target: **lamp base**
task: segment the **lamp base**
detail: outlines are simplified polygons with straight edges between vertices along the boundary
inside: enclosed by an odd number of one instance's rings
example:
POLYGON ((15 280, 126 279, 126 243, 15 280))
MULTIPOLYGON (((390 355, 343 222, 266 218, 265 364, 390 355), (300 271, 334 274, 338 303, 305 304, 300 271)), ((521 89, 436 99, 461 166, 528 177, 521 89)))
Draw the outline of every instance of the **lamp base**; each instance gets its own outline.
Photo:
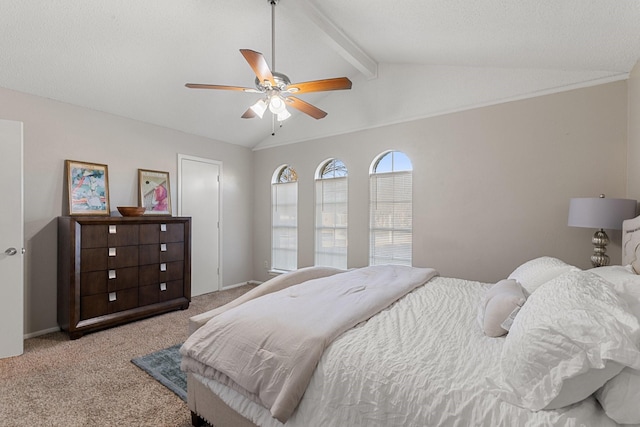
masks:
POLYGON ((606 266, 610 264, 610 259, 606 253, 606 246, 609 242, 609 239, 606 233, 602 228, 594 233, 592 240, 592 244, 594 245, 594 254, 590 257, 593 268, 597 267, 606 266))

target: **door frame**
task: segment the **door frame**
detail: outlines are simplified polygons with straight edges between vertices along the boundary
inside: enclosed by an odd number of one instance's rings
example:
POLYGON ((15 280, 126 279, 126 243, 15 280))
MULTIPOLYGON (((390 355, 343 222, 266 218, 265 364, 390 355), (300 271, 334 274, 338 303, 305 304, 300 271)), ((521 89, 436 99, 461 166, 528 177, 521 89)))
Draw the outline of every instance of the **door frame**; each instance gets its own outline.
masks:
POLYGON ((215 160, 196 156, 182 154, 178 153, 177 158, 178 165, 177 170, 177 187, 178 207, 177 211, 179 216, 182 216, 182 160, 186 160, 202 162, 217 165, 219 169, 218 182, 218 240, 217 244, 218 264, 218 279, 217 288, 213 291, 219 291, 223 289, 223 257, 222 252, 223 230, 222 223, 223 225, 223 196, 223 165, 222 161, 215 160))

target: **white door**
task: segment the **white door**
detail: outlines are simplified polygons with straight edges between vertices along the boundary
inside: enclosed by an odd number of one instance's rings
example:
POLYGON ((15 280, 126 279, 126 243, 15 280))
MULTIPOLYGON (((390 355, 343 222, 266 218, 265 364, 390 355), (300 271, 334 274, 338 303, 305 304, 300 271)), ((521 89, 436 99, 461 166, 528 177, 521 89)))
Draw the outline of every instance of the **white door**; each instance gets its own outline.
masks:
POLYGON ((23 214, 23 137, 22 123, 4 120, 0 120, 0 182, 4 183, 0 187, 0 329, 0 358, 10 357, 22 354, 23 350, 23 314, 24 310, 23 231, 24 227, 23 214))
POLYGON ((220 224, 220 180, 222 164, 218 161, 183 155, 178 155, 178 216, 190 216, 192 220, 191 236, 192 240, 191 293, 195 296, 219 290, 221 273, 219 260, 220 224))

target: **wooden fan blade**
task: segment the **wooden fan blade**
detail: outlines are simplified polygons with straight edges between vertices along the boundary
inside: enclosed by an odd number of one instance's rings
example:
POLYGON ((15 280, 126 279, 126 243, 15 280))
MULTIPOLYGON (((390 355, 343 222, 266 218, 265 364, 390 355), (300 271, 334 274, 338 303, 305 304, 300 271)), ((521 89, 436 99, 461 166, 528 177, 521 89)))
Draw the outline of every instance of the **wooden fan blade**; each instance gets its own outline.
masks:
POLYGON ((246 119, 254 118, 258 116, 257 115, 251 108, 248 108, 241 117, 241 118, 246 119))
POLYGON ((224 90, 241 91, 253 93, 259 93, 261 92, 253 88, 240 87, 234 86, 217 85, 205 84, 200 84, 188 83, 184 85, 189 88, 204 89, 219 89, 224 90))
POLYGON ((320 109, 298 98, 289 95, 286 99, 287 104, 312 117, 316 119, 321 119, 325 117, 327 113, 320 109))
POLYGON ((253 70, 260 82, 264 82, 266 80, 270 82, 272 86, 276 86, 276 83, 274 79, 271 71, 265 59, 261 53, 248 49, 240 49, 240 51, 253 70))
POLYGON ((351 89, 352 83, 348 78, 344 77, 335 78, 311 81, 299 83, 293 83, 287 86, 287 91, 295 94, 312 92, 336 90, 342 90, 351 89))

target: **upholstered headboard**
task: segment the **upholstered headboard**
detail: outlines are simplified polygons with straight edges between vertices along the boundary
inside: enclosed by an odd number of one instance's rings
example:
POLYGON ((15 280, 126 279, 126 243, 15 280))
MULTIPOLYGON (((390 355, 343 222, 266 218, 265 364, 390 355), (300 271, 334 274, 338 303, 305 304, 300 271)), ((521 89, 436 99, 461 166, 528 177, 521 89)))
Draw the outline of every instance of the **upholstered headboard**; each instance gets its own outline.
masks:
POLYGON ((627 265, 631 264, 637 274, 640 274, 640 216, 635 218, 623 221, 622 242, 622 265, 627 265))

